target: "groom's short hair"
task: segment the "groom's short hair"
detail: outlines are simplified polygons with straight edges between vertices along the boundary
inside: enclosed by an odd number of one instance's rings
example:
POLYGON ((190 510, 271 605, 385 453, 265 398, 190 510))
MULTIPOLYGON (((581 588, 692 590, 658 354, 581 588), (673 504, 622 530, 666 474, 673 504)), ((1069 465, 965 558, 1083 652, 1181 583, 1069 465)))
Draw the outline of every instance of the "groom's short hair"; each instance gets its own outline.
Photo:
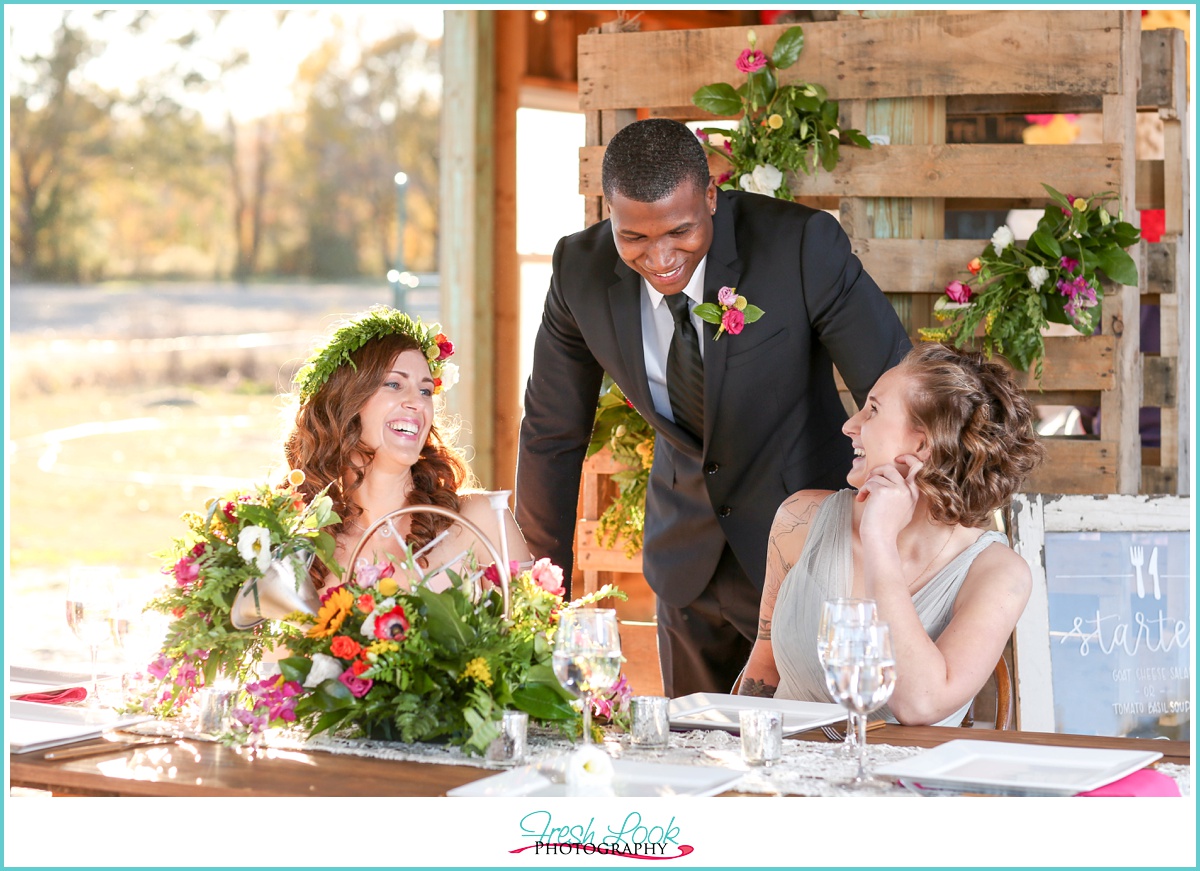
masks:
POLYGON ((701 192, 706 191, 710 177, 707 157, 696 135, 682 123, 664 118, 652 118, 634 122, 618 131, 607 146, 602 163, 602 186, 605 197, 611 201, 616 194, 635 201, 647 203, 657 202, 673 193, 683 181, 690 181, 701 192))

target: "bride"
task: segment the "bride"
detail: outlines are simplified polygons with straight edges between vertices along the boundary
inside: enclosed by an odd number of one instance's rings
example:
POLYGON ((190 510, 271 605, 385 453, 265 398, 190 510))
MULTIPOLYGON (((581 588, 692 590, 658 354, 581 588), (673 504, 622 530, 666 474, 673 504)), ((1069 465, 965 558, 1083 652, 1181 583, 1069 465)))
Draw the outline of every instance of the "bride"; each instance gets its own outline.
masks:
MULTIPOLYGON (((456 511, 475 524, 500 549, 500 521, 485 492, 467 489, 475 482, 441 415, 441 394, 457 381, 457 366, 447 361, 455 349, 436 324, 429 327, 404 313, 380 305, 340 325, 326 344, 317 350, 295 375, 300 405, 284 448, 288 465, 305 473, 300 489, 309 500, 326 487, 342 522, 328 528, 336 540, 335 560, 344 568, 363 535, 379 518, 404 506, 434 505, 456 511)), ((482 567, 493 561, 481 543, 464 526, 436 513, 410 513, 376 531, 361 552, 356 569, 390 562, 402 573, 404 543, 410 545, 431 585, 446 585, 445 570, 463 571, 471 554, 482 567)), ((523 563, 532 557, 512 514, 505 505, 502 512, 509 559, 523 563)), ((330 584, 328 578, 317 576, 318 587, 330 584)), ((326 572, 318 563, 313 571, 326 572)))

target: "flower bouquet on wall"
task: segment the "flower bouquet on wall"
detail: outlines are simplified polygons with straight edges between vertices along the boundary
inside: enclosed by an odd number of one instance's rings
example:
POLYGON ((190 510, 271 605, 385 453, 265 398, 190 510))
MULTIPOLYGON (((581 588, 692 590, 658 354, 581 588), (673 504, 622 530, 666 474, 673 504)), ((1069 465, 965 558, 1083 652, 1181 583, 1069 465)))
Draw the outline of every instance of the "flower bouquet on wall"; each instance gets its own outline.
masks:
POLYGON ((798 170, 812 176, 819 168, 832 172, 839 159, 839 144, 846 143, 870 149, 871 143, 858 129, 840 128, 838 102, 829 100, 826 90, 819 84, 805 82, 779 86, 777 71, 790 67, 798 60, 804 46, 803 30, 797 25, 786 30, 777 40, 770 56, 758 48, 754 30, 748 31, 749 48, 743 50, 734 65, 748 77, 737 89, 726 83, 716 83, 699 88, 691 99, 696 106, 715 115, 742 115, 735 129, 707 127, 698 132, 706 151, 728 160, 732 168, 717 179, 718 185, 726 189, 739 189, 785 199, 793 199, 785 173, 798 170))
POLYGON ((1051 322, 1069 325, 1082 335, 1091 335, 1098 328, 1104 292, 1100 274, 1121 285, 1137 286, 1138 276, 1135 262, 1125 250, 1141 238, 1137 228, 1107 210, 1106 204, 1118 197, 1111 191, 1087 197, 1067 196, 1042 183, 1052 200, 1024 248, 1017 245, 1008 225, 999 227, 982 253, 968 264, 969 277, 951 282, 935 305, 934 315, 943 326, 920 330, 922 340, 949 341, 959 347, 978 344, 987 355, 1001 354, 1019 370, 1031 370, 1040 382, 1045 349, 1042 332, 1051 322))

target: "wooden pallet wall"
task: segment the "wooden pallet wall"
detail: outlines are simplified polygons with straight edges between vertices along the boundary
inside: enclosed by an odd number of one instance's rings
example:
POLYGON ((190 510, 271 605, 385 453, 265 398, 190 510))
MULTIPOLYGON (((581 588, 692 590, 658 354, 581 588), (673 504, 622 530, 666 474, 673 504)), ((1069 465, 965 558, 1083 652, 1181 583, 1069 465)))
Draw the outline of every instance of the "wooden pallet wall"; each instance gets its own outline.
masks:
MULTIPOLYGON (((907 131, 908 142, 864 150, 845 146, 836 171, 790 179, 798 202, 836 210, 867 270, 894 298, 910 332, 929 325, 932 302, 988 240, 944 240, 941 235, 941 208, 1042 208, 1047 202, 1041 182, 1078 195, 1119 189, 1126 217, 1139 208, 1166 208, 1168 238, 1130 252, 1139 262, 1139 288, 1107 288, 1101 335, 1048 339, 1043 389, 1031 398, 1039 404, 1090 405, 1102 408, 1099 436, 1048 439, 1049 460, 1027 489, 1034 493, 1135 493, 1149 487, 1187 493, 1189 475, 1187 394, 1190 345, 1188 275, 1187 125, 1182 32, 1165 30, 1141 33, 1138 12, 1104 9, 1083 11, 928 12, 917 17, 868 20, 856 17, 804 25, 806 47, 797 64, 779 74, 781 82, 818 81, 841 103, 842 123, 873 133, 872 124, 899 104, 916 119, 907 131), (945 144, 945 119, 957 115, 1099 111, 1103 117, 1103 142, 1086 145, 945 144), (1168 125, 1166 160, 1137 161, 1134 150, 1135 115, 1140 110, 1158 112, 1168 125), (1163 354, 1145 361, 1139 350, 1139 306, 1143 301, 1162 305, 1163 354), (1137 414, 1143 402, 1165 408, 1163 449, 1142 455, 1137 414), (912 208, 902 238, 882 238, 890 209, 906 202, 912 208)), ((645 33, 591 34, 579 38, 580 107, 588 114, 588 144, 580 150, 580 191, 586 196, 588 224, 605 218, 599 173, 605 143, 623 126, 647 114, 699 121, 712 118, 689 104, 694 90, 715 81, 741 82, 731 63, 747 42, 745 27, 645 33)), ((787 26, 756 26, 760 46, 768 50, 787 26)))

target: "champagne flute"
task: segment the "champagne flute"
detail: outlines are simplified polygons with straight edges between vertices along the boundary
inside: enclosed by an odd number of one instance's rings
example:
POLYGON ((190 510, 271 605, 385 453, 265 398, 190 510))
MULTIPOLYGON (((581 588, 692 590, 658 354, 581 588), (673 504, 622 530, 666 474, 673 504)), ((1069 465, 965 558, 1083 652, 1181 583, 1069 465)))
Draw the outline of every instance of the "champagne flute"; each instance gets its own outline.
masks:
MULTIPOLYGON (((877 621, 876 603, 873 599, 857 598, 832 598, 823 603, 817 638, 817 653, 820 666, 824 669, 834 626, 839 624, 856 625, 866 625, 877 621)), ((852 709, 848 709, 847 721, 844 742, 831 751, 843 756, 853 755, 856 748, 858 728, 857 715, 852 709)))
POLYGON ((827 688, 838 702, 858 715, 857 772, 846 785, 860 788, 892 787, 890 782, 875 779, 866 771, 866 715, 885 705, 893 693, 896 677, 895 663, 888 626, 882 622, 863 625, 841 624, 833 630, 831 643, 826 655, 825 673, 827 688))
POLYGON ((622 660, 616 612, 612 609, 580 608, 560 611, 552 658, 553 672, 564 688, 580 697, 583 702, 583 745, 592 744, 591 731, 592 701, 595 693, 610 689, 618 679, 622 660))
POLYGON ((118 619, 117 606, 117 595, 115 585, 117 570, 112 567, 97 567, 80 566, 73 568, 69 577, 66 604, 67 621, 75 636, 89 648, 91 663, 91 686, 88 696, 87 706, 94 709, 100 707, 98 681, 98 659, 100 646, 113 638, 114 622, 118 619))

